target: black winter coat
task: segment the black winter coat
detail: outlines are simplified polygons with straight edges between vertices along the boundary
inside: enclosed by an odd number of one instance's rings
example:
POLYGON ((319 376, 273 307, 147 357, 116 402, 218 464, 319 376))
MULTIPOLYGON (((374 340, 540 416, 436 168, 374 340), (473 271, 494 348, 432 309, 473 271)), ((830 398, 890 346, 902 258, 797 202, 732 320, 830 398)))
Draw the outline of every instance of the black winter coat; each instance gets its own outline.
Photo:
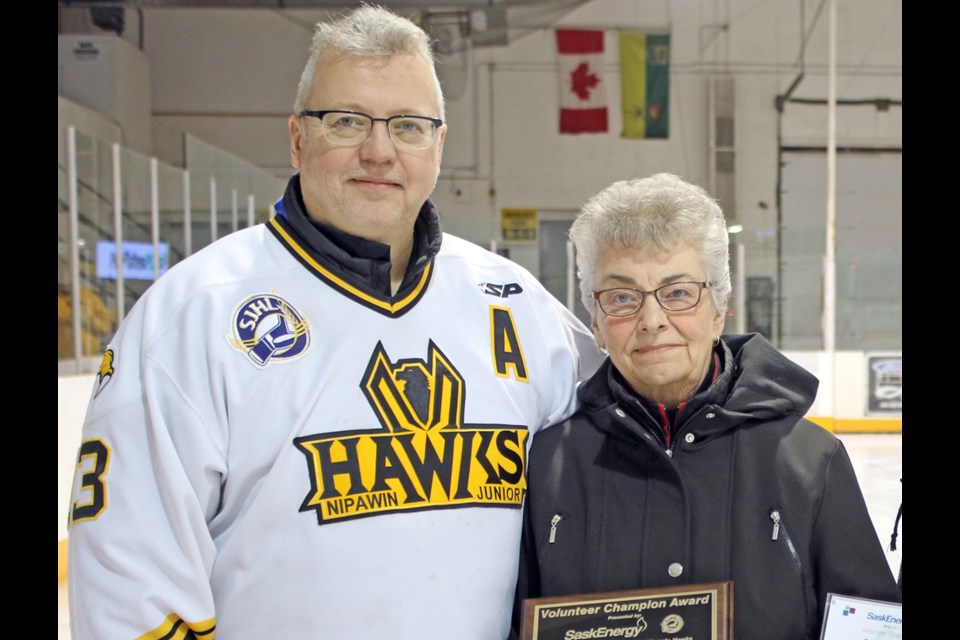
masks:
POLYGON ((815 399, 817 380, 758 335, 724 336, 722 370, 714 383, 695 397, 696 408, 675 434, 670 452, 620 407, 610 390, 611 365, 609 360, 580 389, 581 408, 570 420, 538 433, 530 452, 526 515, 515 621, 523 598, 733 580, 736 640, 757 640, 818 638, 828 592, 899 602, 899 591, 869 516, 852 467, 842 443, 829 432, 802 417, 815 399), (551 542, 551 521, 559 516, 551 542))

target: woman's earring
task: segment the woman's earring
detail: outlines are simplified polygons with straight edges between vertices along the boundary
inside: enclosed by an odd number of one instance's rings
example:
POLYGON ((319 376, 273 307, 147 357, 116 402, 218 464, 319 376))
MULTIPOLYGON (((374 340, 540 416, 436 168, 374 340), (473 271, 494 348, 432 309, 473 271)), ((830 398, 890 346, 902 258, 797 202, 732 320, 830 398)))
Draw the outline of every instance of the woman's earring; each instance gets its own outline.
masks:
POLYGON ((714 339, 713 344, 714 347, 718 346, 720 341, 720 337, 719 336, 714 339))

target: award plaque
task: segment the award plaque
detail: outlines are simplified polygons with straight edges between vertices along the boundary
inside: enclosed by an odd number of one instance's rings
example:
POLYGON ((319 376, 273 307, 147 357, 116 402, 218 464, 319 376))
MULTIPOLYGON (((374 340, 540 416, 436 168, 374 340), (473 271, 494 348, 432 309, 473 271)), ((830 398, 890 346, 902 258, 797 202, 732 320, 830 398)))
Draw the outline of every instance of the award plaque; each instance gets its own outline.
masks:
POLYGON ((526 599, 523 603, 521 640, 585 640, 599 638, 617 638, 647 640, 730 640, 733 636, 733 582, 727 581, 682 586, 526 599))
POLYGON ((902 640, 902 603, 880 601, 832 593, 828 592, 820 640, 842 640, 849 638, 868 640, 882 639, 887 640, 902 640))

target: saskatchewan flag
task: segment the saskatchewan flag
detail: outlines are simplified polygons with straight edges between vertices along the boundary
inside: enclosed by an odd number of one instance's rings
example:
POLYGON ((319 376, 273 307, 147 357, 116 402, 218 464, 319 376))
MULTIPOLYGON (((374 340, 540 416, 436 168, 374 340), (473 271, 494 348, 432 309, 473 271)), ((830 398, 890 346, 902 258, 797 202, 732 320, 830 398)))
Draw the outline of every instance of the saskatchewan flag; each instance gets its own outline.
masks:
POLYGON ((620 55, 623 121, 622 138, 669 138, 669 82, 670 34, 657 35, 635 32, 620 32, 620 55))

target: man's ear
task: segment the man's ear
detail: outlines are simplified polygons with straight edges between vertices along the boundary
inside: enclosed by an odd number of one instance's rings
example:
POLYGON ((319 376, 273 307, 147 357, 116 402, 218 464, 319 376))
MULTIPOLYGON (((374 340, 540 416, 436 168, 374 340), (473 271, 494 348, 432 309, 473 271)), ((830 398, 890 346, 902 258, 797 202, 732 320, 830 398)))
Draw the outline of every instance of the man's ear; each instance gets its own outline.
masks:
POLYGON ((291 164, 294 169, 301 169, 301 164, 302 136, 299 119, 295 116, 291 115, 288 122, 290 139, 291 164))
POLYGON ((445 137, 447 130, 447 125, 443 124, 440 129, 438 133, 439 138, 438 145, 438 155, 442 158, 443 149, 444 147, 445 137))

